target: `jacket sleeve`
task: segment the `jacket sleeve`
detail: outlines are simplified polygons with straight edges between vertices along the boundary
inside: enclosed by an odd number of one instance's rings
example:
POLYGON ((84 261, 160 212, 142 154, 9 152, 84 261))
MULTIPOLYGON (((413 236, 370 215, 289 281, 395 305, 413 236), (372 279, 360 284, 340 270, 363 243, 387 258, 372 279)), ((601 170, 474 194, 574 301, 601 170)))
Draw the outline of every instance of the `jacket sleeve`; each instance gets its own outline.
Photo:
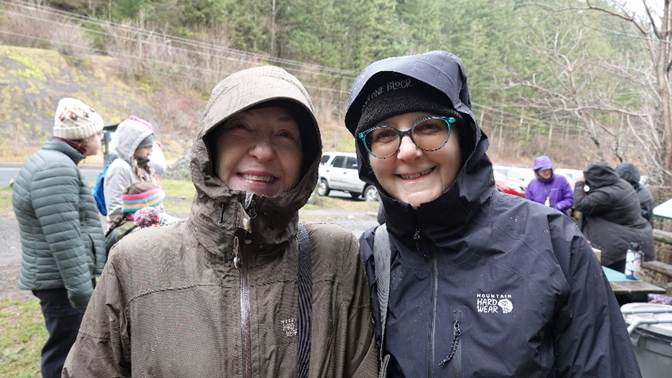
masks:
POLYGON ((81 324, 77 338, 66 359, 62 374, 63 378, 78 377, 131 377, 130 350, 130 330, 124 307, 124 294, 115 267, 115 253, 110 253, 111 259, 106 265, 98 285, 88 306, 81 324))
POLYGON ((350 377, 375 377, 377 373, 377 354, 373 334, 373 326, 371 321, 370 302, 366 275, 359 257, 357 240, 352 237, 347 254, 342 267, 342 275, 345 279, 343 303, 347 306, 347 322, 344 326, 346 333, 346 343, 348 350, 347 355, 351 357, 344 370, 345 376, 350 377))
POLYGON ((117 159, 110 166, 105 177, 104 184, 104 193, 106 205, 108 212, 108 216, 115 210, 122 207, 122 202, 121 197, 123 193, 132 183, 132 172, 128 164, 121 160, 117 159))
POLYGON ((579 181, 575 183, 574 196, 574 207, 578 210, 587 215, 598 215, 610 209, 613 204, 609 195, 603 191, 599 190, 593 191, 592 189, 588 194, 584 190, 585 182, 579 181))
POLYGON ((566 179, 563 178, 560 188, 561 194, 561 200, 556 203, 556 209, 562 212, 564 212, 571 208, 573 204, 573 193, 569 184, 566 179))
POLYGON ((79 213, 80 204, 79 189, 79 173, 76 168, 60 166, 56 166, 36 172, 31 183, 31 201, 37 219, 43 231, 47 243, 68 295, 69 300, 75 308, 85 308, 93 289, 92 279, 89 264, 88 252, 82 240, 79 213))
POLYGON ((526 199, 534 201, 534 190, 535 186, 534 184, 534 180, 532 180, 527 186, 525 192, 525 197, 526 199))
MULTIPOLYGON (((597 377, 612 378, 641 377, 639 369, 619 306, 597 259, 593 256, 592 249, 576 229, 570 243, 561 243, 570 246, 570 254, 557 254, 569 285, 569 293, 560 304, 553 323, 553 335, 556 360, 555 364, 559 377, 597 377)), ((565 225, 564 230, 576 228, 572 225, 565 225)))

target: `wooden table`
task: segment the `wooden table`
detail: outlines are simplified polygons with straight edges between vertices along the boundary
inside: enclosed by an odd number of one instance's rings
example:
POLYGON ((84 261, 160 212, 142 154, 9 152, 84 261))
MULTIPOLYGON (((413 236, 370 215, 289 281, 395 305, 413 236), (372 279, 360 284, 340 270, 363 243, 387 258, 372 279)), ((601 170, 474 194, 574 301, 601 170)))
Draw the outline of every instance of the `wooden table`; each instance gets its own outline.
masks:
POLYGON ((630 280, 626 278, 624 274, 604 266, 601 267, 609 282, 613 292, 617 295, 641 295, 645 296, 650 293, 665 293, 664 289, 655 285, 639 280, 630 280))

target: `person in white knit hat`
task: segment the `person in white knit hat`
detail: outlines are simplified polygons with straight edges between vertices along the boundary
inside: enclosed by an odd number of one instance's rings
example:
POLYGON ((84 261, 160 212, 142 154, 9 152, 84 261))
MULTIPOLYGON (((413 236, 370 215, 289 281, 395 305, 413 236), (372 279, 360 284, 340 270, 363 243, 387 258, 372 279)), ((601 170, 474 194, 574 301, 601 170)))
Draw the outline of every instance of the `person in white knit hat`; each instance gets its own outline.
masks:
POLYGON ((106 258, 103 231, 91 193, 80 173, 78 163, 86 157, 97 154, 100 149, 103 124, 101 116, 90 106, 75 98, 62 98, 58 104, 54 120, 53 135, 40 150, 33 155, 19 172, 13 191, 13 207, 20 229, 22 253, 22 264, 18 279, 19 288, 29 290, 39 299, 49 336, 41 354, 41 371, 43 377, 60 377, 64 361, 76 337, 86 306, 93 291, 95 276, 101 273, 106 258))

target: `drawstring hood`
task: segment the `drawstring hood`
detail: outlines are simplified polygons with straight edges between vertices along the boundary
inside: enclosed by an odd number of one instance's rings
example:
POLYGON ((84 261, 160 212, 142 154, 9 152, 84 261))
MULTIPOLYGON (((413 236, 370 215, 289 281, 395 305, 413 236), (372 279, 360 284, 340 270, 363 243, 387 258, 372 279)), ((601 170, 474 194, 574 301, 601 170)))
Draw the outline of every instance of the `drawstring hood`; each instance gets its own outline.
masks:
POLYGON ((463 228, 470 223, 495 190, 492 165, 486 153, 489 145, 487 137, 478 125, 472 110, 466 76, 462 61, 455 55, 442 51, 433 51, 424 54, 389 58, 375 62, 366 68, 356 79, 353 86, 345 119, 346 126, 353 135, 361 124, 361 117, 372 112, 363 110, 365 105, 376 101, 375 94, 382 82, 386 83, 387 77, 398 79, 405 76, 419 82, 418 86, 429 86, 434 93, 434 101, 444 101, 444 106, 458 112, 463 120, 458 124, 462 165, 453 185, 443 194, 436 199, 415 208, 392 197, 382 188, 372 171, 367 150, 360 142, 356 144, 360 179, 376 186, 385 211, 388 228, 403 241, 413 240, 414 230, 421 229, 423 236, 439 246, 446 246, 450 239, 463 232, 463 228), (448 217, 446 213, 460 215, 448 217))
POLYGON ((201 129, 192 146, 191 173, 196 192, 189 222, 199 242, 211 253, 224 255, 227 260, 233 260, 231 253, 235 236, 240 229, 245 231, 249 242, 262 249, 270 248, 288 243, 296 236, 298 221, 298 210, 306 203, 316 184, 321 145, 317 123, 313 114, 313 106, 308 94, 298 80, 281 68, 270 66, 261 66, 237 72, 224 79, 214 88, 201 121, 201 129), (286 104, 293 109, 299 109, 302 113, 298 119, 304 152, 305 169, 296 185, 288 191, 269 197, 231 189, 216 175, 214 159, 218 151, 210 151, 216 144, 209 140, 215 129, 223 124, 232 115, 270 101, 286 104))

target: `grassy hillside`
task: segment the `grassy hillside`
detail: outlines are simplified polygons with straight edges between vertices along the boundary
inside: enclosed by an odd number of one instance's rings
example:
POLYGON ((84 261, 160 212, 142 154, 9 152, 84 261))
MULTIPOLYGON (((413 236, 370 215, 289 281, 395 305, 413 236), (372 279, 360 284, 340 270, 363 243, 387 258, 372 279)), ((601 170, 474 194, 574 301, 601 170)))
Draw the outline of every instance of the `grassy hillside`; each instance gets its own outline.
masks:
MULTIPOLYGON (((53 123, 53 115, 59 98, 68 96, 78 98, 92 105, 102 116, 106 124, 118 123, 131 113, 151 121, 157 128, 157 132, 169 160, 175 160, 181 157, 197 132, 198 121, 208 96, 201 93, 186 93, 168 79, 159 89, 138 77, 125 77, 117 67, 125 62, 103 56, 88 56, 77 59, 62 55, 58 51, 0 45, 0 137, 0 162, 21 162, 29 156, 49 137, 53 123)), ((338 120, 328 115, 334 109, 324 109, 320 117, 325 150, 354 151, 354 141, 338 120)), ((101 160, 100 156, 87 159, 86 164, 99 164, 101 160)))
MULTIPOLYGON (((118 123, 131 113, 154 122, 158 126, 159 136, 162 130, 158 115, 162 110, 152 106, 152 101, 156 95, 155 89, 141 82, 124 80, 116 74, 115 66, 119 63, 110 58, 99 56, 90 56, 77 60, 60 54, 56 51, 9 46, 0 46, 0 124, 0 161, 22 161, 50 135, 53 122, 53 115, 59 98, 68 96, 78 98, 91 105, 101 114, 106 124, 118 123)), ((167 149, 174 153, 179 152, 180 148, 170 141, 161 141, 171 146, 167 149)))

